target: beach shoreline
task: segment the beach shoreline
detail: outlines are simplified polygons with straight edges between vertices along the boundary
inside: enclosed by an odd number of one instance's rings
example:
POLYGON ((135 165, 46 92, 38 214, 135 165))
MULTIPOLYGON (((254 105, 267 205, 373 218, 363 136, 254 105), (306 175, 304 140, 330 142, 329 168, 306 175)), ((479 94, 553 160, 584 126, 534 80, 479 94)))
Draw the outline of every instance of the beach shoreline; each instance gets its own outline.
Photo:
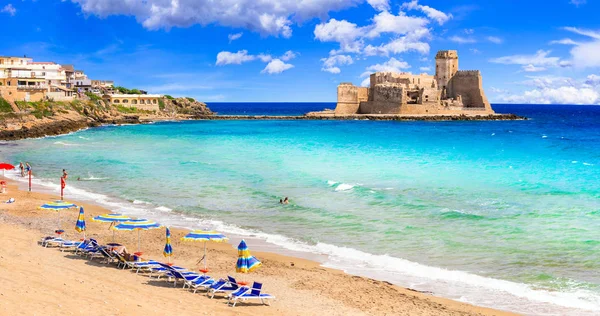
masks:
MULTIPOLYGON (((271 307, 251 306, 252 312, 258 312, 262 314, 313 314, 323 310, 332 310, 340 314, 369 314, 404 313, 424 315, 508 315, 509 313, 471 305, 399 287, 389 283, 347 274, 342 271, 323 267, 317 262, 299 258, 264 252, 252 251, 253 255, 261 259, 264 265, 254 273, 244 277, 248 280, 265 282, 265 292, 275 295, 277 299, 271 307), (308 304, 309 300, 311 306, 304 311, 297 309, 297 304, 308 304)), ((52 233, 58 223, 56 213, 36 209, 35 206, 56 197, 48 194, 19 190, 12 180, 8 180, 10 184, 6 196, 14 197, 17 201, 12 204, 2 204, 0 220, 0 224, 5 231, 26 229, 30 244, 36 241, 32 236, 52 233)), ((236 275, 233 268, 237 254, 234 245, 211 243, 209 247, 209 266, 214 277, 225 277, 228 273, 236 275)), ((174 227, 170 230, 173 236, 174 262, 185 267, 196 270, 200 267, 196 263, 200 253, 200 244, 179 242, 187 230, 174 227)), ((91 216, 109 212, 96 204, 80 203, 86 209, 87 236, 97 238, 102 242, 107 242, 111 235, 107 225, 90 221, 91 216)), ((164 260, 161 254, 164 243, 164 229, 142 232, 142 247, 146 257, 158 260, 164 260)), ((67 238, 75 238, 80 236, 73 229, 77 214, 77 210, 70 210, 62 213, 62 228, 67 230, 67 238)), ((118 232, 118 241, 127 246, 130 251, 135 250, 136 234, 118 232)), ((230 311, 221 300, 221 306, 216 305, 217 310, 225 312, 230 311)), ((43 258, 49 250, 44 250, 42 254, 37 247, 26 251, 40 252, 43 258)), ((244 307, 250 310, 250 306, 240 306, 235 312, 245 312, 244 307)), ((138 283, 145 283, 147 279, 139 276, 138 283)), ((195 299, 202 303, 208 299, 200 297, 195 299)), ((91 269, 97 267, 81 267, 91 269)))

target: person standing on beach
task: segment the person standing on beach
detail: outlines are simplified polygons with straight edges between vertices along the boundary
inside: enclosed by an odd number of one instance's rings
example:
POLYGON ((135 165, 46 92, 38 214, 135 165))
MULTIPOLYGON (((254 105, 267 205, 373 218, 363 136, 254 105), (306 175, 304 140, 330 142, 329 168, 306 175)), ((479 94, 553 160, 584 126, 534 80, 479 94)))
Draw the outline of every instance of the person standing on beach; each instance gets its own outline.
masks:
POLYGON ((27 162, 26 163, 25 171, 27 172, 28 175, 30 173, 32 169, 31 165, 27 162))
POLYGON ((20 162, 19 166, 22 178, 23 177, 25 177, 25 173, 24 166, 22 162, 20 162))
POLYGON ((63 169, 62 172, 63 172, 63 176, 62 176, 64 179, 66 181, 68 177, 68 172, 67 174, 66 169, 63 169))

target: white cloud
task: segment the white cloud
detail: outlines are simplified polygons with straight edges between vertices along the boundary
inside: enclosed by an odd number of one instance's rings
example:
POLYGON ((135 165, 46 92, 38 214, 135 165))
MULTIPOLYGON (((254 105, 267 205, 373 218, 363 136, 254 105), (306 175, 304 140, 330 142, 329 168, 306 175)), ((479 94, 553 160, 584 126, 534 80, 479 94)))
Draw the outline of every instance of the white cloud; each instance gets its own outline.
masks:
POLYGON ((470 51, 474 54, 480 54, 481 52, 481 51, 475 48, 470 48, 469 51, 470 51))
POLYGON ((571 45, 580 45, 580 43, 576 42, 573 40, 569 38, 563 38, 565 39, 558 40, 554 40, 550 42, 550 44, 554 44, 571 45))
POLYGON ((424 72, 428 72, 431 71, 431 67, 420 67, 420 71, 424 72))
POLYGON ((596 31, 584 29, 573 27, 564 27, 563 29, 577 34, 589 37, 595 39, 600 40, 600 32, 598 31, 596 31))
POLYGON ((474 29, 464 29, 464 33, 468 35, 472 35, 474 33, 474 29))
POLYGON ((600 101, 600 93, 597 91, 590 88, 580 88, 564 86, 557 88, 547 88, 530 90, 518 95, 509 95, 501 96, 500 100, 505 102, 514 103, 546 104, 598 104, 600 101))
POLYGON ((450 41, 455 42, 461 44, 476 43, 476 41, 474 38, 457 36, 453 36, 449 38, 450 41))
POLYGON ((547 69, 543 67, 537 67, 531 64, 527 64, 529 65, 525 65, 521 68, 526 72, 535 72, 544 71, 547 69))
POLYGON ((321 61, 323 62, 323 66, 321 70, 324 71, 336 74, 341 72, 341 69, 336 65, 348 65, 353 64, 353 60, 351 56, 347 55, 336 55, 326 58, 322 58, 321 61))
POLYGON ((406 61, 398 60, 392 57, 389 60, 382 64, 375 64, 367 67, 365 71, 361 75, 361 77, 368 77, 371 73, 378 72, 390 72, 401 73, 403 69, 407 69, 411 67, 406 61))
POLYGON ((576 7, 580 7, 578 6, 583 5, 587 3, 587 0, 570 0, 570 2, 568 3, 575 5, 576 7))
POLYGON ((363 87, 367 87, 370 86, 370 77, 366 77, 361 83, 362 88, 363 87))
POLYGON ((288 50, 278 59, 280 59, 284 61, 288 61, 297 57, 297 54, 294 52, 290 50, 288 50))
POLYGON ((288 37, 292 35, 291 25, 315 18, 326 18, 328 12, 341 10, 356 5, 360 0, 314 0, 310 1, 252 0, 224 0, 220 1, 206 0, 180 0, 176 1, 156 0, 135 1, 131 0, 70 0, 80 5, 82 11, 87 14, 92 14, 102 17, 113 15, 121 15, 132 16, 147 29, 169 29, 173 27, 187 27, 198 24, 203 25, 216 24, 228 27, 241 27, 267 35, 288 37))
POLYGON ((508 93, 508 90, 498 88, 494 87, 490 87, 490 91, 493 93, 508 93))
POLYGON ((368 3, 375 9, 379 11, 386 11, 390 9, 389 0, 367 0, 368 3))
POLYGON ((491 42, 496 44, 500 44, 503 43, 503 39, 500 38, 495 36, 488 36, 486 39, 491 42))
POLYGON ((222 51, 217 54, 217 58, 216 65, 241 64, 245 62, 251 61, 255 59, 256 57, 252 55, 248 55, 248 50, 242 50, 235 53, 226 51, 222 51))
POLYGON ((11 16, 15 16, 15 15, 17 11, 12 4, 8 3, 10 4, 5 5, 0 11, 0 12, 9 14, 11 16))
POLYGON ((418 17, 407 16, 402 12, 398 15, 394 15, 388 12, 381 12, 373 17, 373 24, 368 27, 364 27, 369 31, 366 31, 366 36, 370 38, 378 37, 383 33, 404 34, 425 28, 429 21, 426 19, 418 17))
POLYGON ((518 94, 512 94, 505 91, 497 91, 503 93, 498 97, 499 101, 513 103, 551 104, 600 104, 600 76, 592 74, 581 80, 576 80, 568 77, 546 76, 528 76, 529 79, 518 83, 535 87, 518 94))
POLYGON ((401 8, 408 10, 418 10, 422 11, 425 15, 431 19, 437 21, 441 25, 442 25, 452 18, 452 14, 447 14, 441 11, 435 9, 428 6, 418 4, 418 0, 413 0, 413 1, 402 4, 401 8))
POLYGON ((288 64, 279 59, 273 59, 273 60, 269 62, 265 68, 261 71, 261 73, 274 74, 278 74, 283 72, 294 67, 292 64, 288 64))
POLYGON ((316 39, 322 42, 336 42, 340 43, 341 51, 346 52, 353 52, 358 53, 362 45, 357 45, 356 41, 359 37, 363 36, 364 30, 356 24, 343 20, 339 21, 335 19, 331 19, 327 22, 316 25, 314 32, 315 38, 316 39))
POLYGON ((391 54, 398 54, 410 51, 415 51, 424 54, 429 53, 430 45, 422 40, 424 38, 428 38, 429 34, 427 29, 420 29, 418 33, 410 33, 402 37, 396 38, 385 44, 378 46, 369 45, 363 49, 366 56, 372 56, 376 55, 387 56, 391 54))
POLYGON ((230 34, 228 35, 228 39, 230 43, 233 41, 238 39, 242 37, 243 33, 244 32, 238 32, 240 33, 230 34))
POLYGON ((550 51, 538 50, 535 54, 531 55, 513 55, 490 59, 490 62, 502 64, 513 64, 526 66, 528 65, 549 67, 566 66, 568 65, 558 57, 549 57, 550 51))
POLYGON ((274 58, 271 55, 267 54, 265 54, 261 53, 256 56, 256 58, 260 59, 263 62, 268 62, 272 60, 274 58))

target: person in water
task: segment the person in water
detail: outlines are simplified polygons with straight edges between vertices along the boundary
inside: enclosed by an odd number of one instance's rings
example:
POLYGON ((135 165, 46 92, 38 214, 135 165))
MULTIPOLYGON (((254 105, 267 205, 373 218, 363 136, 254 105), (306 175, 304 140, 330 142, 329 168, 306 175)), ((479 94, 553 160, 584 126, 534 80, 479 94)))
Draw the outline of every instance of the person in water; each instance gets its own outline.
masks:
POLYGON ((280 199, 279 202, 281 204, 283 204, 283 199, 280 199))
POLYGON ((25 172, 24 168, 25 168, 22 162, 20 162, 19 166, 22 178, 23 177, 25 177, 25 172))
POLYGON ((289 204, 289 202, 288 197, 285 197, 283 201, 283 204, 289 204))
POLYGON ((25 171, 28 173, 30 173, 32 169, 31 165, 27 162, 26 161, 25 171))
POLYGON ((66 169, 64 169, 62 170, 63 174, 63 177, 65 181, 66 181, 68 177, 68 172, 67 174, 66 169))

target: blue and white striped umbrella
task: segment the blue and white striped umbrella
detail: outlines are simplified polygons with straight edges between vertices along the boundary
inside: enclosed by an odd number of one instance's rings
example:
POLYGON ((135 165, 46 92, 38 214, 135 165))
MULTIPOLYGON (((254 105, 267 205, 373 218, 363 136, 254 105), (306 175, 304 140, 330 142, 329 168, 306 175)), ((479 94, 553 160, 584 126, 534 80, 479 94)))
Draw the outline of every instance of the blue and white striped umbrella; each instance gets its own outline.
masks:
POLYGON ((166 231, 166 243, 164 248, 163 255, 168 258, 170 263, 170 257, 172 256, 173 250, 171 244, 171 234, 169 229, 167 226, 166 231))
POLYGON ((39 207, 39 209, 51 210, 59 212, 58 213, 58 224, 59 230, 61 227, 61 217, 60 210, 64 209, 75 208, 78 206, 74 204, 69 202, 58 200, 55 201, 46 203, 39 207))
POLYGON ((79 215, 76 223, 75 230, 76 230, 81 233, 82 231, 84 235, 84 240, 85 238, 85 234, 86 226, 84 214, 84 208, 82 207, 80 207, 79 215))
POLYGON ((204 271, 208 272, 207 263, 207 250, 206 245, 208 241, 219 242, 227 241, 229 239, 224 235, 215 231, 208 231, 197 230, 189 232, 189 233, 180 239, 183 241, 199 241, 204 242, 204 255, 201 261, 204 260, 205 266, 204 271))
MULTIPOLYGON (((131 219, 131 218, 125 215, 117 213, 109 213, 111 214, 106 214, 97 216, 92 218, 92 220, 96 222, 110 223, 112 224, 109 226, 109 230, 111 228, 118 223, 128 221, 132 220, 131 219)), ((113 236, 112 240, 114 243, 115 239, 115 232, 113 229, 113 236)))
POLYGON ((163 226, 153 221, 148 220, 144 219, 131 219, 133 220, 126 221, 112 227, 113 230, 137 231, 138 231, 138 252, 140 252, 140 231, 143 230, 157 229, 163 226))
POLYGON ((247 273, 251 272, 261 266, 263 264, 253 256, 251 256, 250 252, 246 244, 245 240, 242 240, 238 247, 238 259, 236 265, 236 272, 243 273, 247 273))

